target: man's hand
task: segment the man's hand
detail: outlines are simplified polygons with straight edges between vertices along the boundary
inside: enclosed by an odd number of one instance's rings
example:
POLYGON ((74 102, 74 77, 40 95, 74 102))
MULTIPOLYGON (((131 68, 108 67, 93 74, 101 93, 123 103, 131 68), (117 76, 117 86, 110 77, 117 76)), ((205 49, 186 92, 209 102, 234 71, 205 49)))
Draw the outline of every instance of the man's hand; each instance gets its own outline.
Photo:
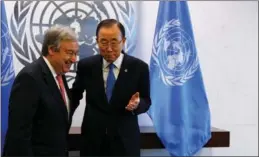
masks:
POLYGON ((126 108, 126 110, 131 111, 135 110, 138 106, 140 101, 139 92, 136 92, 133 96, 132 94, 131 100, 130 98, 128 105, 124 108, 126 108))

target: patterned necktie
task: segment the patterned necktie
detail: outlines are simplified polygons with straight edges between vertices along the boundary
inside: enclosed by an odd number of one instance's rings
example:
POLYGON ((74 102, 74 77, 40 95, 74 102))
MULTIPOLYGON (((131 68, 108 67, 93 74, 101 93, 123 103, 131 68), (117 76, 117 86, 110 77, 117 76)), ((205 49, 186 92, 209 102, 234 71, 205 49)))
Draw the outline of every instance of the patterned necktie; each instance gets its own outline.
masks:
POLYGON ((115 66, 113 66, 115 65, 111 63, 109 66, 109 71, 107 79, 106 90, 106 95, 108 99, 108 103, 109 102, 112 95, 113 87, 116 81, 115 76, 113 70, 115 66))
POLYGON ((57 75, 56 78, 58 82, 60 89, 61 94, 65 104, 66 104, 65 93, 65 89, 62 77, 61 75, 57 75))

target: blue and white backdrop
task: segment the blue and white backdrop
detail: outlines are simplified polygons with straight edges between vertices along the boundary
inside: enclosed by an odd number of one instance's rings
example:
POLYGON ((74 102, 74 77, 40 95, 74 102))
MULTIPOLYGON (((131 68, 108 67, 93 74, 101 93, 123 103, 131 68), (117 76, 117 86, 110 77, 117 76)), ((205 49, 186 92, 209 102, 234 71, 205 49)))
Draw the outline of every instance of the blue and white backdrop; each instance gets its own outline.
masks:
MULTIPOLYGON (((138 13, 136 8, 138 3, 134 2, 122 1, 81 1, 73 0, 71 1, 6 1, 5 3, 9 29, 10 31, 10 36, 12 43, 12 47, 14 62, 14 69, 16 74, 25 66, 40 56, 44 31, 53 25, 58 24, 70 26, 76 31, 80 45, 80 51, 77 60, 89 56, 94 55, 98 53, 97 45, 95 39, 95 30, 98 23, 102 20, 108 18, 114 18, 122 22, 126 29, 127 42, 125 46, 125 51, 131 55, 136 55, 136 47, 137 39, 136 35, 138 31, 137 29, 138 13)), ((81 101, 81 106, 77 111, 73 121, 73 126, 77 126, 81 125, 82 118, 84 110, 84 101, 81 101)), ((74 80, 76 68, 76 63, 71 68, 70 72, 66 74, 69 85, 71 87, 74 80)))
MULTIPOLYGON (((12 50, 14 70, 16 74, 25 66, 40 56, 44 31, 53 25, 58 24, 70 26, 76 31, 80 45, 80 51, 77 60, 89 56, 94 55, 98 53, 95 38, 95 30, 98 23, 102 20, 108 18, 114 18, 122 22, 126 29, 127 41, 125 47, 125 51, 129 54, 135 56, 141 56, 141 54, 137 52, 137 45, 142 39, 137 37, 138 31, 139 33, 141 27, 137 26, 140 15, 138 11, 140 6, 139 2, 121 1, 79 1, 76 0, 72 1, 5 1, 6 13, 10 37, 12 44, 12 50)), ((81 123, 85 105, 83 99, 80 106, 76 112, 73 121, 73 126, 80 126, 81 123)), ((69 85, 71 87, 74 80, 76 68, 76 63, 71 68, 70 72, 66 74, 69 85)), ((150 121, 142 123, 145 124, 150 123, 150 121)), ((153 35, 149 34, 150 38, 153 35)), ((145 51, 152 51, 150 49, 145 51)), ((149 62, 147 58, 146 62, 149 62)))

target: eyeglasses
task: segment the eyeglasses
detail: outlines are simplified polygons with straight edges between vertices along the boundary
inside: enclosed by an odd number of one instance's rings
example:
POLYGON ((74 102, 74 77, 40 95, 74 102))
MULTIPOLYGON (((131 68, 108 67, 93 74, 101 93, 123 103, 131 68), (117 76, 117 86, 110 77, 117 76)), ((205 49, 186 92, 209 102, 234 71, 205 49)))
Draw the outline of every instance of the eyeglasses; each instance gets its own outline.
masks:
POLYGON ((104 40, 99 41, 100 46, 105 47, 103 48, 108 48, 109 46, 109 45, 113 48, 117 48, 120 43, 121 43, 123 39, 119 41, 118 40, 114 40, 110 41, 104 40))

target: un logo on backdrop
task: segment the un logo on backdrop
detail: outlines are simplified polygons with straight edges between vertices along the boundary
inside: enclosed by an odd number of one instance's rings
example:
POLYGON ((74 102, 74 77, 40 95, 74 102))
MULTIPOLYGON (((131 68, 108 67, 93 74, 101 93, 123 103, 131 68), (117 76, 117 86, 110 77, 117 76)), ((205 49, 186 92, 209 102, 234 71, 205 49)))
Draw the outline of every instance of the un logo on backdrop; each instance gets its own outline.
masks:
MULTIPOLYGON (((25 2, 21 1, 16 2, 10 24, 12 32, 11 36, 15 54, 18 59, 24 66, 36 59, 40 56, 43 39, 44 31, 54 25, 65 25, 73 28, 77 35, 80 46, 80 51, 78 59, 87 57, 98 53, 97 45, 95 39, 95 33, 97 25, 101 20, 109 18, 115 18, 124 24, 126 28, 127 42, 125 48, 126 52, 131 53, 135 50, 135 40, 136 24, 133 6, 129 2, 109 1, 75 1, 29 1, 25 2)), ((74 79, 77 63, 71 67, 70 72, 66 74, 68 82, 74 79)))
POLYGON ((5 86, 9 84, 11 80, 14 76, 15 75, 13 65, 13 60, 11 50, 11 46, 8 29, 7 25, 2 20, 1 23, 1 58, 1 86, 5 86))
POLYGON ((184 84, 188 79, 192 78, 197 69, 199 64, 197 55, 195 51, 194 44, 192 39, 182 28, 181 30, 181 25, 180 21, 176 19, 172 19, 165 24, 163 26, 155 35, 154 42, 152 50, 153 50, 152 57, 160 70, 160 76, 165 85, 170 86, 180 86, 184 84))

